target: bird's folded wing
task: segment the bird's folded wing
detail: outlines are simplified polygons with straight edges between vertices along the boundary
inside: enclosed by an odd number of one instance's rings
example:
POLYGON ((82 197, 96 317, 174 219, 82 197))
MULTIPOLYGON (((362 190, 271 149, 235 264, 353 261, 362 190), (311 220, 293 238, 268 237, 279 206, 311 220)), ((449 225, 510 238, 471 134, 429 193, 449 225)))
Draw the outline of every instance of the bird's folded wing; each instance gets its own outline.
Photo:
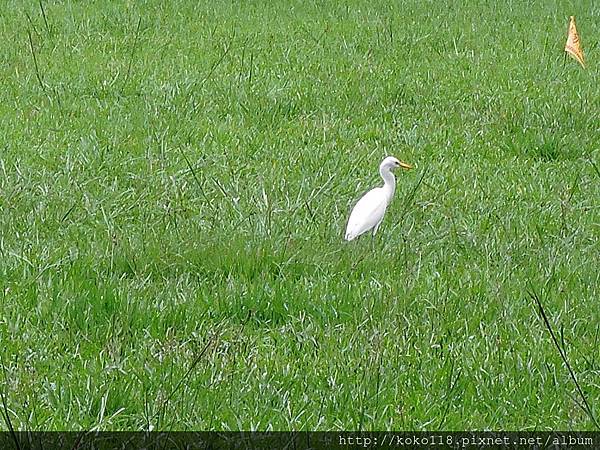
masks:
POLYGON ((382 188, 375 188, 368 192, 358 201, 351 214, 347 224, 346 235, 352 239, 371 229, 380 222, 385 212, 387 206, 387 202, 382 188))

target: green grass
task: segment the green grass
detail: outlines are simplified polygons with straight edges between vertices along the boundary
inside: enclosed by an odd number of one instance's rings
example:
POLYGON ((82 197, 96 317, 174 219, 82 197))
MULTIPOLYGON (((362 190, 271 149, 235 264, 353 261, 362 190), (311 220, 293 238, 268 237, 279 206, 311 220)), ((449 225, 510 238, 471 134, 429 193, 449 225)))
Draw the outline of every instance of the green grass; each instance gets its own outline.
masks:
POLYGON ((272 1, 42 1, 29 2, 5 1, 0 18, 0 136, 0 375, 10 421, 17 429, 273 429, 277 430, 396 429, 595 429, 528 291, 540 296, 595 416, 600 417, 600 123, 599 70, 600 4, 592 1, 497 2, 488 0, 445 2, 354 0, 339 2, 272 1), (415 170, 398 174, 398 190, 372 248, 370 237, 343 243, 343 230, 351 205, 365 190, 379 183, 377 163, 389 153, 417 166, 415 170), (563 55, 568 15, 576 15, 588 65, 587 71, 563 55), (28 30, 38 68, 37 79, 28 30))

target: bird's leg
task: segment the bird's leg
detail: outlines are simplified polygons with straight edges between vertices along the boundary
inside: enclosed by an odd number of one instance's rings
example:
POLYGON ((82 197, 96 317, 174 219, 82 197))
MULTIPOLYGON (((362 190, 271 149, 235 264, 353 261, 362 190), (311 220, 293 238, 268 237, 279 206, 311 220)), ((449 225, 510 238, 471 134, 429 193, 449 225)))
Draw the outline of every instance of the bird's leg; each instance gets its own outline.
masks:
POLYGON ((381 224, 382 220, 380 220, 375 226, 373 229, 371 241, 371 248, 374 253, 375 250, 375 236, 377 232, 379 227, 381 224))
POLYGON ((375 226, 373 229, 372 235, 373 237, 375 236, 382 221, 380 220, 375 226))

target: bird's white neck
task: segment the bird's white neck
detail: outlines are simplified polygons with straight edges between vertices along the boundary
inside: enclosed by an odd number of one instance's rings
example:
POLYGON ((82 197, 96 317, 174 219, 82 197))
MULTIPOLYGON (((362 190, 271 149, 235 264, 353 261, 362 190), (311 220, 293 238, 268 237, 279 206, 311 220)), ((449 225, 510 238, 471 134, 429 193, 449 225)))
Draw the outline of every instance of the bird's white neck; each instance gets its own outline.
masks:
POLYGON ((395 190, 395 177, 388 168, 380 168, 380 174, 384 181, 383 189, 386 195, 388 204, 390 202, 394 194, 395 190))

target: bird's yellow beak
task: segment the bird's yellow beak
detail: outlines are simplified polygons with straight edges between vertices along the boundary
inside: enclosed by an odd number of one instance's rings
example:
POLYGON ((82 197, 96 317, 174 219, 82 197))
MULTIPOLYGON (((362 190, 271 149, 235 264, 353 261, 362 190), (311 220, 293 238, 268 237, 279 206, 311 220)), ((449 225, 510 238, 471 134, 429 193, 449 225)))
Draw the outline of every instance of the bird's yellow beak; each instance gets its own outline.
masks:
POLYGON ((412 165, 402 162, 400 162, 400 167, 401 167, 405 169, 412 169, 413 167, 412 165))

